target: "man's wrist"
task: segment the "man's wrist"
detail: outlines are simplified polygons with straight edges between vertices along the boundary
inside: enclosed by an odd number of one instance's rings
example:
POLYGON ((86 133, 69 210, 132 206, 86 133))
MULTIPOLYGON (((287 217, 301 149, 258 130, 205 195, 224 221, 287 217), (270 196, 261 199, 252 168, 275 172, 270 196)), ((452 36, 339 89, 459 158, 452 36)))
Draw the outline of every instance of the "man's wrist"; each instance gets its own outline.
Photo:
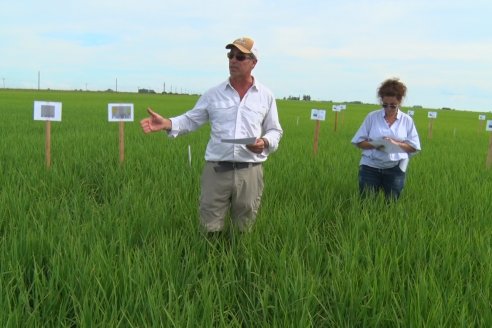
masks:
POLYGON ((265 149, 269 148, 269 143, 268 139, 267 139, 264 137, 260 138, 262 139, 264 143, 264 147, 265 149))

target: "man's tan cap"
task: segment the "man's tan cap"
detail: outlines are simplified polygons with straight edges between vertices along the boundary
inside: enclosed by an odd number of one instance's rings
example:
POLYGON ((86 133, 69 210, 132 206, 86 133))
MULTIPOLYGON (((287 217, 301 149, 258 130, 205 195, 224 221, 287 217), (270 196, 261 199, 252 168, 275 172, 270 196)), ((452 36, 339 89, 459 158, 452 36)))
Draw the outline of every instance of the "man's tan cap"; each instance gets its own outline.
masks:
POLYGON ((258 51, 255 45, 255 44, 254 40, 248 37, 243 37, 235 40, 231 43, 227 44, 225 48, 228 49, 235 47, 241 51, 242 52, 248 54, 253 54, 256 59, 258 59, 258 51))

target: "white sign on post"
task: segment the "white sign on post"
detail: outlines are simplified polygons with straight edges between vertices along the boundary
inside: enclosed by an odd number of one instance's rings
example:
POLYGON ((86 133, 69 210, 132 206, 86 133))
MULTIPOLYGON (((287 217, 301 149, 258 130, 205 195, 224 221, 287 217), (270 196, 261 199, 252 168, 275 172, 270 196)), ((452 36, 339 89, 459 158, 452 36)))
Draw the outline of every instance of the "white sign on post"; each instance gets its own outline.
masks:
POLYGON ((488 131, 492 132, 492 120, 487 120, 486 129, 486 131, 488 131))
POLYGON ((413 117, 414 115, 414 111, 412 110, 408 110, 407 114, 408 112, 408 115, 413 117))
POLYGON ((311 120, 313 120, 324 121, 326 116, 326 110, 320 109, 312 109, 311 114, 311 120))
POLYGON ((62 103, 60 102, 34 101, 34 120, 49 121, 61 121, 62 107, 62 103))
POLYGON ((119 152, 120 164, 122 164, 124 160, 124 151, 125 147, 124 142, 124 122, 133 122, 134 118, 134 108, 133 104, 127 103, 108 103, 108 122, 119 122, 119 152))
POLYGON ((428 118, 435 119, 437 118, 437 112, 428 112, 428 118))
POLYGON ((343 110, 345 105, 333 105, 332 107, 332 111, 337 112, 339 112, 343 110))
POLYGON ((108 105, 108 121, 111 122, 133 122, 134 118, 134 106, 133 104, 125 103, 111 103, 109 104, 108 105))
POLYGON ((479 115, 479 120, 486 120, 486 115, 479 115))

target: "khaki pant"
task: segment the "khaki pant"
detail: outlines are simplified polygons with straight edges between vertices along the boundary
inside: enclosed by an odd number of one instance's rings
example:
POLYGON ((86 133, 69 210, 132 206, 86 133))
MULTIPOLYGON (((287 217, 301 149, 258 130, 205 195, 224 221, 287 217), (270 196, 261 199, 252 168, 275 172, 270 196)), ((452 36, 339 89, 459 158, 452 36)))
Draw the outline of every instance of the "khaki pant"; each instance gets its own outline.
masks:
POLYGON ((200 219, 202 227, 208 232, 213 232, 222 231, 224 228, 226 216, 229 210, 231 211, 232 223, 241 231, 249 231, 254 224, 261 200, 263 188, 263 169, 262 165, 258 165, 247 168, 230 170, 225 172, 215 172, 214 167, 218 164, 211 162, 207 162, 202 173, 200 204, 200 219))

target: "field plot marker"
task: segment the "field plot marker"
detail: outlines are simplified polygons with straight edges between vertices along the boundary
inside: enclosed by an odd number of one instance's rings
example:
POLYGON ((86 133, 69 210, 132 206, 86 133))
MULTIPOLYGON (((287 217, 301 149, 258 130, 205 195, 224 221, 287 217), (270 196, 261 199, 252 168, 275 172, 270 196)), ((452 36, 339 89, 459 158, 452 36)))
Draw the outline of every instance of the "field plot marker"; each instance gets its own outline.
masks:
POLYGON ((431 139, 432 137, 432 133, 433 119, 434 121, 437 117, 437 112, 428 112, 429 123, 429 127, 428 138, 431 139))
POLYGON ((342 126, 343 124, 343 112, 346 108, 346 105, 344 104, 339 104, 335 105, 332 105, 332 111, 336 112, 335 113, 334 131, 336 132, 337 131, 338 121, 338 113, 341 112, 342 112, 342 126))
POLYGON ((124 151, 125 147, 124 142, 124 122, 132 122, 134 119, 134 105, 129 103, 109 103, 108 106, 108 122, 119 122, 119 160, 121 165, 124 161, 124 151))
POLYGON ((51 165, 51 121, 47 120, 45 123, 45 157, 46 165, 49 169, 51 165))
POLYGON ((337 131, 338 119, 338 113, 340 110, 339 105, 334 105, 333 104, 332 109, 335 113, 334 128, 335 133, 337 131))
POLYGON ((340 105, 341 107, 340 106, 341 112, 341 124, 343 128, 344 125, 344 113, 346 109, 346 104, 342 104, 340 105))
POLYGON ((320 109, 312 109, 311 114, 311 120, 315 120, 316 122, 315 130, 314 143, 313 150, 314 148, 314 154, 316 155, 318 151, 318 141, 319 137, 320 121, 324 121, 326 116, 326 110, 320 109))
POLYGON ((191 168, 192 164, 192 160, 191 151, 191 147, 192 146, 188 145, 188 159, 189 165, 191 168))
POLYGON ((332 105, 332 111, 336 112, 335 113, 334 125, 334 129, 335 133, 337 131, 338 119, 338 114, 342 109, 341 110, 341 105, 332 105))
POLYGON ((58 102, 38 101, 34 101, 34 120, 40 120, 45 121, 45 159, 47 168, 51 168, 51 121, 61 121, 62 103, 58 102))
POLYGON ((124 122, 120 121, 119 124, 119 155, 120 163, 123 163, 124 159, 124 122))
POLYGON ((486 122, 486 115, 480 114, 478 118, 479 122, 477 130, 477 132, 481 131, 483 129, 482 126, 482 125, 486 123, 485 120, 486 122))
POLYGON ((487 168, 491 168, 492 164, 492 120, 487 120, 486 125, 486 131, 490 132, 490 135, 488 153, 486 163, 487 168))

